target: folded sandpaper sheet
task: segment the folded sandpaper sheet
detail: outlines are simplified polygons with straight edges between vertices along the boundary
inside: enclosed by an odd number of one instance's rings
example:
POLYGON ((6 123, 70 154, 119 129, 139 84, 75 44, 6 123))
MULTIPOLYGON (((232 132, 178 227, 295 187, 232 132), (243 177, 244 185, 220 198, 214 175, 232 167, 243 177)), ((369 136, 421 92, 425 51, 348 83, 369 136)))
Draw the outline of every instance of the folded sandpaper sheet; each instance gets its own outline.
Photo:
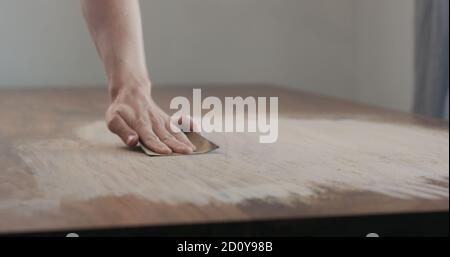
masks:
MULTIPOLYGON (((208 153, 218 148, 219 148, 219 146, 203 137, 199 133, 193 132, 187 132, 185 134, 191 142, 195 145, 196 149, 191 155, 208 153)), ((161 154, 154 152, 146 147, 141 143, 139 145, 144 152, 146 154, 150 156, 170 156, 183 155, 181 154, 176 153, 166 154, 161 154)))

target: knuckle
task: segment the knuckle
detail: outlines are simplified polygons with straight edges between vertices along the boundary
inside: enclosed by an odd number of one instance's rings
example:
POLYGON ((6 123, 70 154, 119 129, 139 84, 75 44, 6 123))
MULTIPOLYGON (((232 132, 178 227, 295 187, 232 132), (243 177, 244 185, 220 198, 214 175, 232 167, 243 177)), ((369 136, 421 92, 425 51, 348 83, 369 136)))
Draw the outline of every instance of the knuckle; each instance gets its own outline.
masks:
POLYGON ((114 110, 115 114, 120 115, 126 115, 131 112, 132 112, 130 107, 125 104, 118 104, 115 108, 114 110))
POLYGON ((145 128, 146 124, 147 124, 147 120, 145 118, 141 117, 138 118, 133 121, 133 127, 137 130, 143 130, 141 129, 145 128))
POLYGON ((114 115, 119 115, 124 108, 126 108, 122 105, 124 104, 118 104, 114 103, 110 105, 107 111, 108 114, 113 116, 114 115))
POLYGON ((163 124, 162 124, 158 122, 153 122, 152 124, 152 128, 155 129, 153 130, 160 134, 164 134, 163 135, 167 134, 167 132, 163 124))
POLYGON ((154 127, 157 127, 159 129, 164 127, 164 120, 161 118, 154 115, 150 115, 150 119, 154 127))
POLYGON ((144 142, 153 144, 158 142, 159 141, 157 137, 154 135, 145 135, 142 139, 144 142))
POLYGON ((174 140, 174 136, 168 133, 166 134, 165 134, 159 139, 164 142, 165 142, 174 140))

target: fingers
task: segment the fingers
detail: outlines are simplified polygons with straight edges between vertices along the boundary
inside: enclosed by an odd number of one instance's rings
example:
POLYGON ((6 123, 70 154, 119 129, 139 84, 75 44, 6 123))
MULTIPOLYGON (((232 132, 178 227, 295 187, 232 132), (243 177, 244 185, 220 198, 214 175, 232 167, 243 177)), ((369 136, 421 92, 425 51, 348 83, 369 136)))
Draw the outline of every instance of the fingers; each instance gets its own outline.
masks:
POLYGON ((154 131, 161 141, 169 147, 175 152, 185 154, 189 154, 193 152, 193 148, 188 144, 183 143, 183 142, 178 140, 175 136, 168 131, 167 130, 164 125, 158 124, 159 125, 154 127, 154 131))
POLYGON ((136 146, 139 138, 136 132, 128 126, 126 122, 122 119, 120 115, 116 114, 115 114, 107 120, 107 123, 109 130, 119 136, 126 145, 131 146, 136 146))
POLYGON ((116 111, 107 111, 107 121, 108 127, 111 131, 119 136, 126 145, 131 146, 135 146, 140 142, 148 148, 157 153, 164 154, 169 154, 173 152, 185 154, 191 154, 196 148, 175 124, 175 127, 179 129, 176 131, 170 128, 170 120, 167 116, 167 119, 161 116, 152 114, 148 115, 140 115, 137 119, 133 111, 134 110, 122 106, 122 108, 115 108, 116 111))
POLYGON ((144 118, 141 118, 136 121, 133 127, 137 132, 139 134, 139 138, 141 142, 142 143, 147 147, 153 151, 157 153, 164 154, 168 154, 172 153, 172 150, 164 143, 159 139, 157 135, 153 132, 151 124, 149 120, 144 118))
POLYGON ((175 138, 177 140, 188 146, 193 150, 191 151, 195 151, 196 149, 195 145, 190 141, 184 133, 173 133, 172 131, 172 134, 175 138))
POLYGON ((171 128, 177 128, 177 126, 176 124, 170 123, 171 124, 167 126, 167 129, 177 140, 190 147, 195 151, 196 147, 195 146, 180 129, 173 131, 175 130, 171 128))
POLYGON ((188 115, 183 115, 178 118, 177 122, 176 122, 181 129, 181 130, 191 132, 199 132, 200 130, 198 126, 194 122, 192 118, 188 115))

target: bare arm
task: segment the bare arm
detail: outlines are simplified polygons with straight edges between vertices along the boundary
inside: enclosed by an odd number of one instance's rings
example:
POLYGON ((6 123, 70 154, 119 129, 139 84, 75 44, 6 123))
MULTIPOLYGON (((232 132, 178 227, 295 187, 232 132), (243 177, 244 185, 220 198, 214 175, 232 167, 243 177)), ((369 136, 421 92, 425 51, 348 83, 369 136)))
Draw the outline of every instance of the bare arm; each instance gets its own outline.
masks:
POLYGON ((90 32, 106 71, 111 104, 106 114, 106 119, 110 130, 121 138, 128 146, 135 146, 139 140, 155 152, 162 153, 176 152, 181 153, 191 153, 195 148, 181 131, 172 131, 170 127, 170 118, 154 102, 151 97, 151 84, 146 65, 139 2, 138 0, 81 0, 82 10, 90 32))

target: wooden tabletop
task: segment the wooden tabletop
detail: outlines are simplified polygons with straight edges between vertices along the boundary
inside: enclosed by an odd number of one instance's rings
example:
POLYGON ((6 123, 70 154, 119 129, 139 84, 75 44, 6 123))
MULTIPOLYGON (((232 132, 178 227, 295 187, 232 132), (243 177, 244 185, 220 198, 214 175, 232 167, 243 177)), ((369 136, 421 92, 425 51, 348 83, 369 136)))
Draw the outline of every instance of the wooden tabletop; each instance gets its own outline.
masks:
MULTIPOLYGON (((413 213, 449 211, 449 131, 447 122, 381 109, 311 94, 266 86, 217 86, 202 88, 203 96, 279 96, 279 138, 275 144, 261 144, 258 140, 259 133, 212 133, 203 135, 220 146, 218 150, 208 154, 191 156, 149 157, 138 150, 124 147, 118 138, 108 132, 103 120, 108 103, 106 89, 28 89, 0 91, 0 233, 150 226, 170 224, 202 224, 210 222, 223 222, 316 217, 354 216, 370 214, 413 213)), ((154 98, 167 111, 171 97, 192 95, 191 87, 156 87, 153 91, 154 98)))

